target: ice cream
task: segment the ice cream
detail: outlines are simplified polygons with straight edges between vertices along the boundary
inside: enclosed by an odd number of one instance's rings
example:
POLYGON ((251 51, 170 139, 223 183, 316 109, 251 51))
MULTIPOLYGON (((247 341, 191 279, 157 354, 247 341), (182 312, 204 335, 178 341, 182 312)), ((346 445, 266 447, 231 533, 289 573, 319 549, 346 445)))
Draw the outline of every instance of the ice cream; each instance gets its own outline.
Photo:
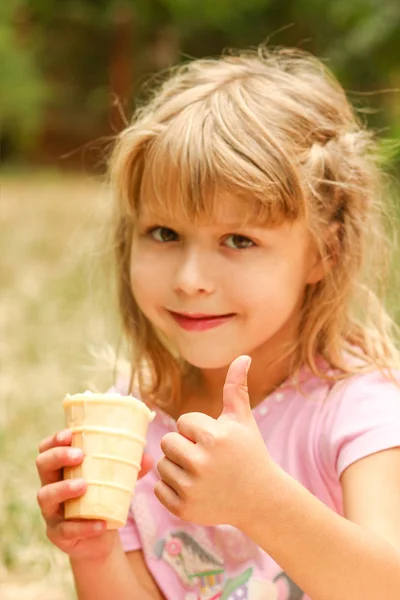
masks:
POLYGON ((65 518, 99 519, 107 521, 107 529, 117 529, 125 524, 145 445, 148 426, 155 414, 142 402, 132 396, 125 396, 115 393, 93 393, 88 391, 81 394, 71 395, 67 394, 63 402, 66 425, 72 432, 72 446, 81 448, 84 453, 84 460, 79 466, 64 468, 64 479, 75 478, 84 478, 88 483, 87 491, 80 498, 68 500, 65 504, 65 518))

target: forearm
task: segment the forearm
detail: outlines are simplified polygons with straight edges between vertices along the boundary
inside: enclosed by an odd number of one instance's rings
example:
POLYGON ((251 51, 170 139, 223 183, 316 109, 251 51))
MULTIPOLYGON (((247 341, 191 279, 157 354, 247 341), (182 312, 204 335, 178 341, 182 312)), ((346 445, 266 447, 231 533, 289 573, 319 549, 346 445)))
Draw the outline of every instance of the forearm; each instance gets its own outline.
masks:
POLYGON ((381 537, 349 521, 333 512, 292 478, 280 471, 271 487, 262 490, 256 499, 252 499, 252 518, 247 519, 242 529, 258 545, 267 552, 307 595, 314 600, 341 600, 346 597, 355 600, 375 600, 380 597, 389 600, 398 600, 400 596, 400 553, 381 537))
POLYGON ((74 577, 77 594, 79 600, 108 600, 115 597, 119 600, 153 600, 152 596, 145 590, 140 585, 130 565, 119 540, 117 532, 116 534, 116 540, 112 551, 108 557, 103 559, 71 559, 71 566, 74 577))

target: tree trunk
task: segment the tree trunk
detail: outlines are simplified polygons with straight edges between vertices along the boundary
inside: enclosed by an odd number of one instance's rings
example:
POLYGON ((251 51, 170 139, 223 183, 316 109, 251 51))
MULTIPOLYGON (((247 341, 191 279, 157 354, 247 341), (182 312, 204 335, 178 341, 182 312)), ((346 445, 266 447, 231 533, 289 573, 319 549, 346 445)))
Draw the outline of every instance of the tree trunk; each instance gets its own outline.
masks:
POLYGON ((120 2, 115 9, 112 24, 110 55, 110 90, 111 94, 110 113, 110 121, 111 127, 114 133, 119 132, 127 123, 129 119, 128 108, 130 97, 132 91, 133 73, 133 51, 134 21, 133 10, 131 6, 124 2, 120 2))

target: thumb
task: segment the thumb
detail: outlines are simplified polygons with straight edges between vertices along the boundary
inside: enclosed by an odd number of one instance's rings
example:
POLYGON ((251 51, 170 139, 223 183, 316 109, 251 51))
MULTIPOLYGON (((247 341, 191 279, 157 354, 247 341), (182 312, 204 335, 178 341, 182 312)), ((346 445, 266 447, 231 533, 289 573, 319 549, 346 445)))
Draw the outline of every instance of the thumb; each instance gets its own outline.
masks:
POLYGON ((244 355, 235 359, 231 364, 228 370, 223 390, 223 411, 220 418, 233 418, 241 421, 247 418, 251 410, 247 384, 247 375, 251 362, 251 357, 244 355))

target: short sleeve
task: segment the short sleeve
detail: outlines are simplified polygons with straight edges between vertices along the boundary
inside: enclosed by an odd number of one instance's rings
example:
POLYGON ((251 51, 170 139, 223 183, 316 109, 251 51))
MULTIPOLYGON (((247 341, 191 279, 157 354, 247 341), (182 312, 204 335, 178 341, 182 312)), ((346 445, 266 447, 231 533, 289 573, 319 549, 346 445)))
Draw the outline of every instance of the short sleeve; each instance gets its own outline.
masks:
MULTIPOLYGON (((360 459, 383 450, 400 446, 400 385, 387 379, 380 371, 360 376, 355 376, 346 381, 335 385, 325 402, 325 421, 323 435, 323 444, 325 455, 338 478, 348 466, 360 459)), ((394 377, 400 381, 399 372, 394 372, 394 377)))
POLYGON ((119 533, 122 545, 125 552, 128 552, 140 549, 142 547, 138 530, 134 520, 131 507, 129 510, 127 522, 126 522, 125 526, 119 529, 119 533))

